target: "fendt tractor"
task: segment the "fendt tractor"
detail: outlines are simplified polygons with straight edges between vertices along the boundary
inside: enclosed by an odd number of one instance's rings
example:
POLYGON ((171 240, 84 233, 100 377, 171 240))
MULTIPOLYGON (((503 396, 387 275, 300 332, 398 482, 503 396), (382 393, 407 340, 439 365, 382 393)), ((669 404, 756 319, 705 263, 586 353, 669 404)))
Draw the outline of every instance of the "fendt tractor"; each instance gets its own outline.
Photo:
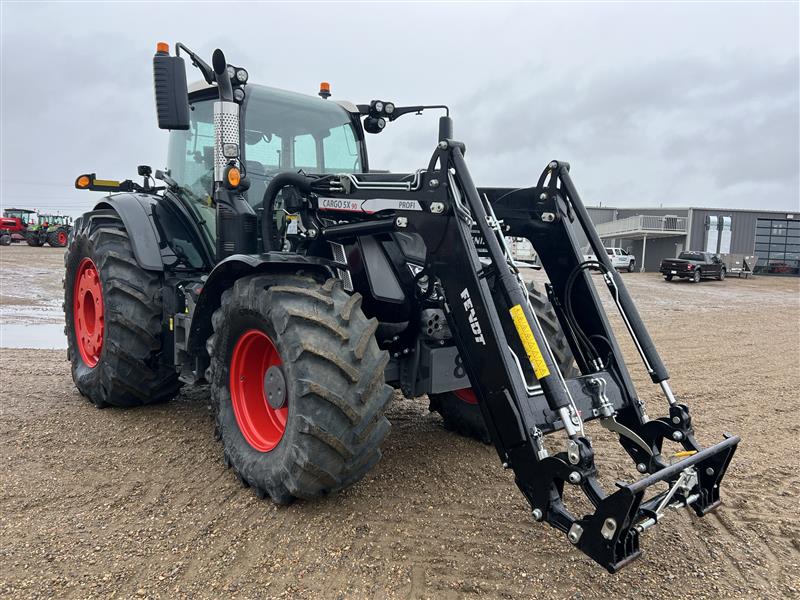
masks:
POLYGON ((383 99, 361 104, 331 100, 329 85, 321 85, 320 98, 249 84, 247 70, 230 64, 218 49, 210 66, 180 42, 174 55, 160 42, 153 60, 158 127, 171 131, 166 170, 138 167, 141 182, 100 180, 90 173, 77 177, 76 188, 111 192, 75 222, 66 255, 65 307, 69 352, 75 384, 97 406, 132 407, 171 400, 183 384, 209 383, 212 407, 226 462, 242 483, 278 504, 327 495, 360 480, 381 458, 380 446, 391 427, 384 414, 395 389, 408 399, 425 395, 448 427, 491 442, 531 507, 532 517, 564 532, 570 543, 613 573, 640 555, 640 537, 673 509, 689 507, 700 517, 720 505, 720 484, 740 438, 731 435, 704 449, 696 440, 689 411, 672 390, 667 371, 620 276, 612 266, 570 176, 569 163, 550 161, 533 188, 476 188, 465 164, 465 144, 454 139, 450 110, 444 105, 399 106, 383 99), (401 116, 435 110, 443 112, 428 164, 413 173, 375 172, 369 166, 364 134, 379 134, 401 116), (651 380, 664 393, 666 417, 650 418, 635 387, 591 277, 591 269, 600 270, 599 290, 606 286, 651 380), (592 443, 584 428, 592 419, 613 433, 641 476, 607 491, 600 484, 592 443), (540 289, 528 288, 507 246, 506 236, 529 239, 550 282, 540 289), (576 515, 565 500, 565 485, 584 493, 594 511, 576 515), (187 88, 184 55, 201 71, 204 83, 187 88), (582 230, 597 260, 583 261, 577 236, 582 230), (544 444, 544 435, 561 432, 564 445, 544 444))

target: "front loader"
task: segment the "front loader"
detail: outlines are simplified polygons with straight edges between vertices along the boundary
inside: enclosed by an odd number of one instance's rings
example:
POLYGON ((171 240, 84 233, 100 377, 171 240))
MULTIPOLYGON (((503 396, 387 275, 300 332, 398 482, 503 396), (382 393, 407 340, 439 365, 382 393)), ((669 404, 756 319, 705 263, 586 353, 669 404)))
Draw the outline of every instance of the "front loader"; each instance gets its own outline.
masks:
POLYGON ((320 99, 249 84, 247 70, 230 65, 218 49, 210 66, 181 43, 173 56, 161 43, 153 61, 159 127, 171 130, 167 171, 138 167, 144 182, 99 180, 91 172, 77 178, 77 188, 111 192, 74 224, 66 257, 65 304, 70 361, 77 388, 98 406, 136 406, 171 399, 183 384, 210 383, 213 409, 226 463, 244 484, 279 504, 326 495, 358 481, 380 458, 380 445, 391 427, 383 414, 395 388, 408 398, 427 395, 448 426, 494 443, 503 467, 511 470, 536 519, 561 530, 573 545, 612 573, 640 555, 640 537, 671 510, 688 507, 701 516, 720 505, 720 484, 740 438, 732 435, 705 449, 697 443, 689 410, 670 388, 669 375, 619 275, 611 265, 564 162, 549 162, 533 188, 476 188, 465 163, 465 145, 453 138, 453 123, 446 105, 402 107, 379 99, 363 105, 331 100, 329 85, 321 86, 320 99), (377 134, 402 115, 443 110, 435 149, 426 166, 413 173, 372 172, 369 168, 364 133, 377 134), (666 415, 651 419, 636 391, 590 272, 598 269, 651 380, 664 392, 666 415), (593 446, 584 426, 594 419, 616 436, 640 478, 606 491, 599 481, 593 446), (542 289, 527 287, 506 238, 528 238, 550 282, 542 289), (564 499, 566 485, 582 492, 593 508, 588 514, 575 514, 564 499), (200 71, 205 82, 188 89, 182 52, 200 71), (564 439, 558 451, 547 450, 543 437, 557 432, 564 439), (583 261, 578 234, 586 236, 596 261, 583 261))

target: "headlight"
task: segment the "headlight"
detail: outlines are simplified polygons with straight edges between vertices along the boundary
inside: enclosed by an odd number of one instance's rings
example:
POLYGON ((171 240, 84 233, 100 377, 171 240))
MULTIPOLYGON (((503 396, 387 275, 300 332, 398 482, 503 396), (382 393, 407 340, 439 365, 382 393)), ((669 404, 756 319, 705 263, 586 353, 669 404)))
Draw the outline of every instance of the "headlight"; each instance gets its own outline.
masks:
POLYGON ((387 102, 384 107, 384 110, 387 115, 391 115, 394 111, 395 110, 395 106, 392 102, 387 102))
POLYGON ((367 133, 376 134, 381 132, 384 128, 386 124, 386 120, 382 117, 367 116, 364 121, 364 128, 367 133))
POLYGON ((237 143, 224 143, 222 151, 224 157, 230 159, 237 158, 239 154, 239 147, 237 143))
POLYGON ((236 72, 236 78, 239 82, 243 84, 247 82, 248 78, 248 72, 244 69, 238 69, 236 72))
POLYGON ((227 74, 230 79, 234 79, 236 74, 235 71, 234 67, 233 67, 229 65, 227 67, 227 74))
POLYGON ((237 88, 233 90, 233 96, 235 101, 239 103, 240 103, 244 100, 245 94, 244 90, 240 88, 237 88))
POLYGON ((376 101, 374 104, 374 110, 379 113, 383 111, 384 107, 384 103, 380 101, 376 101))

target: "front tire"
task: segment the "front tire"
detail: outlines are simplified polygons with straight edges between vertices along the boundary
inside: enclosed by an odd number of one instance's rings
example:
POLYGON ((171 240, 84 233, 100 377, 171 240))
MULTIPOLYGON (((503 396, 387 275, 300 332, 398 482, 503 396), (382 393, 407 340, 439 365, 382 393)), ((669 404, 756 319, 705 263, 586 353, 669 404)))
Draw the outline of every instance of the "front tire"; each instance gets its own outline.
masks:
MULTIPOLYGON (((488 444, 491 439, 480 409, 476 395, 470 387, 440 394, 429 394, 430 403, 429 410, 441 414, 445 428, 465 436, 474 438, 488 444)), ((579 374, 572 353, 554 310, 546 294, 539 291, 531 284, 529 288, 529 299, 559 366, 565 378, 575 377, 579 374)))
POLYGON ((724 281, 726 276, 726 271, 723 267, 723 269, 721 269, 720 273, 717 278, 720 281, 724 281))
POLYGON ((38 247, 42 246, 42 243, 37 233, 30 233, 26 235, 26 241, 29 246, 38 247))
POLYGON ((11 236, 7 234, 2 234, 4 235, 0 235, 0 245, 4 246, 8 246, 11 245, 12 241, 12 237, 11 236))
POLYGON ((175 369, 162 363, 162 318, 161 277, 157 272, 143 270, 136 261, 128 234, 114 210, 100 210, 85 214, 76 224, 75 234, 65 255, 64 304, 68 345, 68 358, 71 362, 73 379, 78 390, 100 408, 108 406, 131 407, 167 401, 176 395, 180 386, 175 369))
POLYGON ((629 265, 628 266, 628 272, 631 273, 634 271, 635 265, 634 261, 630 261, 629 265))
POLYGON ((391 427, 384 414, 393 392, 385 383, 384 371, 390 356, 379 348, 374 336, 378 324, 375 319, 367 319, 360 309, 361 295, 349 295, 335 279, 322 284, 308 277, 296 275, 254 275, 240 279, 222 295, 221 307, 213 314, 214 333, 206 344, 211 358, 210 377, 218 433, 223 443, 226 463, 233 468, 240 480, 262 497, 268 495, 276 504, 286 504, 297 498, 309 499, 335 492, 361 479, 381 458, 380 445, 391 427))

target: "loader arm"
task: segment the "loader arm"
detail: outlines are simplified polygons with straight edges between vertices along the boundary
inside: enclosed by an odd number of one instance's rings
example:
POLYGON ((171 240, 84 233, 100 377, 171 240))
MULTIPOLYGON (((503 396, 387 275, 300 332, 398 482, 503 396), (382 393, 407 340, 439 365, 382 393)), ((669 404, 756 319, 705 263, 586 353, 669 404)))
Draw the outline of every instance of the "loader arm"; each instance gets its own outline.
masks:
POLYGON ((533 188, 518 190, 486 190, 481 194, 473 183, 463 157, 464 145, 451 140, 441 140, 426 170, 403 177, 376 174, 321 176, 311 181, 306 226, 312 238, 323 239, 345 226, 349 235, 374 233, 376 226, 419 233, 427 247, 424 275, 428 276, 427 298, 440 300, 502 466, 514 470, 517 485, 530 503, 533 517, 565 532, 570 542, 612 573, 640 555, 639 536, 663 517, 667 508, 691 507, 701 516, 719 504, 719 485, 740 438, 731 436, 705 450, 696 443, 688 408, 678 402, 668 383, 668 374, 620 277, 613 269, 570 178, 568 164, 552 161, 533 188), (565 380, 529 303, 524 283, 505 243, 505 235, 529 238, 551 281, 548 291, 582 375, 565 380), (668 402, 668 416, 649 420, 635 389, 597 293, 588 275, 588 266, 599 268, 652 380, 661 386, 668 402), (597 418, 617 436, 643 478, 608 493, 599 485, 591 440, 585 435, 584 422, 597 418), (592 514, 580 517, 571 513, 563 500, 564 485, 578 486, 596 508, 592 514), (577 227, 584 230, 599 261, 590 265, 582 261, 575 234, 577 227), (565 441, 564 450, 551 455, 542 443, 543 434, 563 430, 565 441), (677 463, 661 454, 664 439, 679 442, 684 449, 677 463), (645 492, 662 481, 667 488, 645 500, 645 492), (483 244, 484 256, 479 257, 474 228, 483 244), (326 227, 332 216, 348 222, 326 227))

